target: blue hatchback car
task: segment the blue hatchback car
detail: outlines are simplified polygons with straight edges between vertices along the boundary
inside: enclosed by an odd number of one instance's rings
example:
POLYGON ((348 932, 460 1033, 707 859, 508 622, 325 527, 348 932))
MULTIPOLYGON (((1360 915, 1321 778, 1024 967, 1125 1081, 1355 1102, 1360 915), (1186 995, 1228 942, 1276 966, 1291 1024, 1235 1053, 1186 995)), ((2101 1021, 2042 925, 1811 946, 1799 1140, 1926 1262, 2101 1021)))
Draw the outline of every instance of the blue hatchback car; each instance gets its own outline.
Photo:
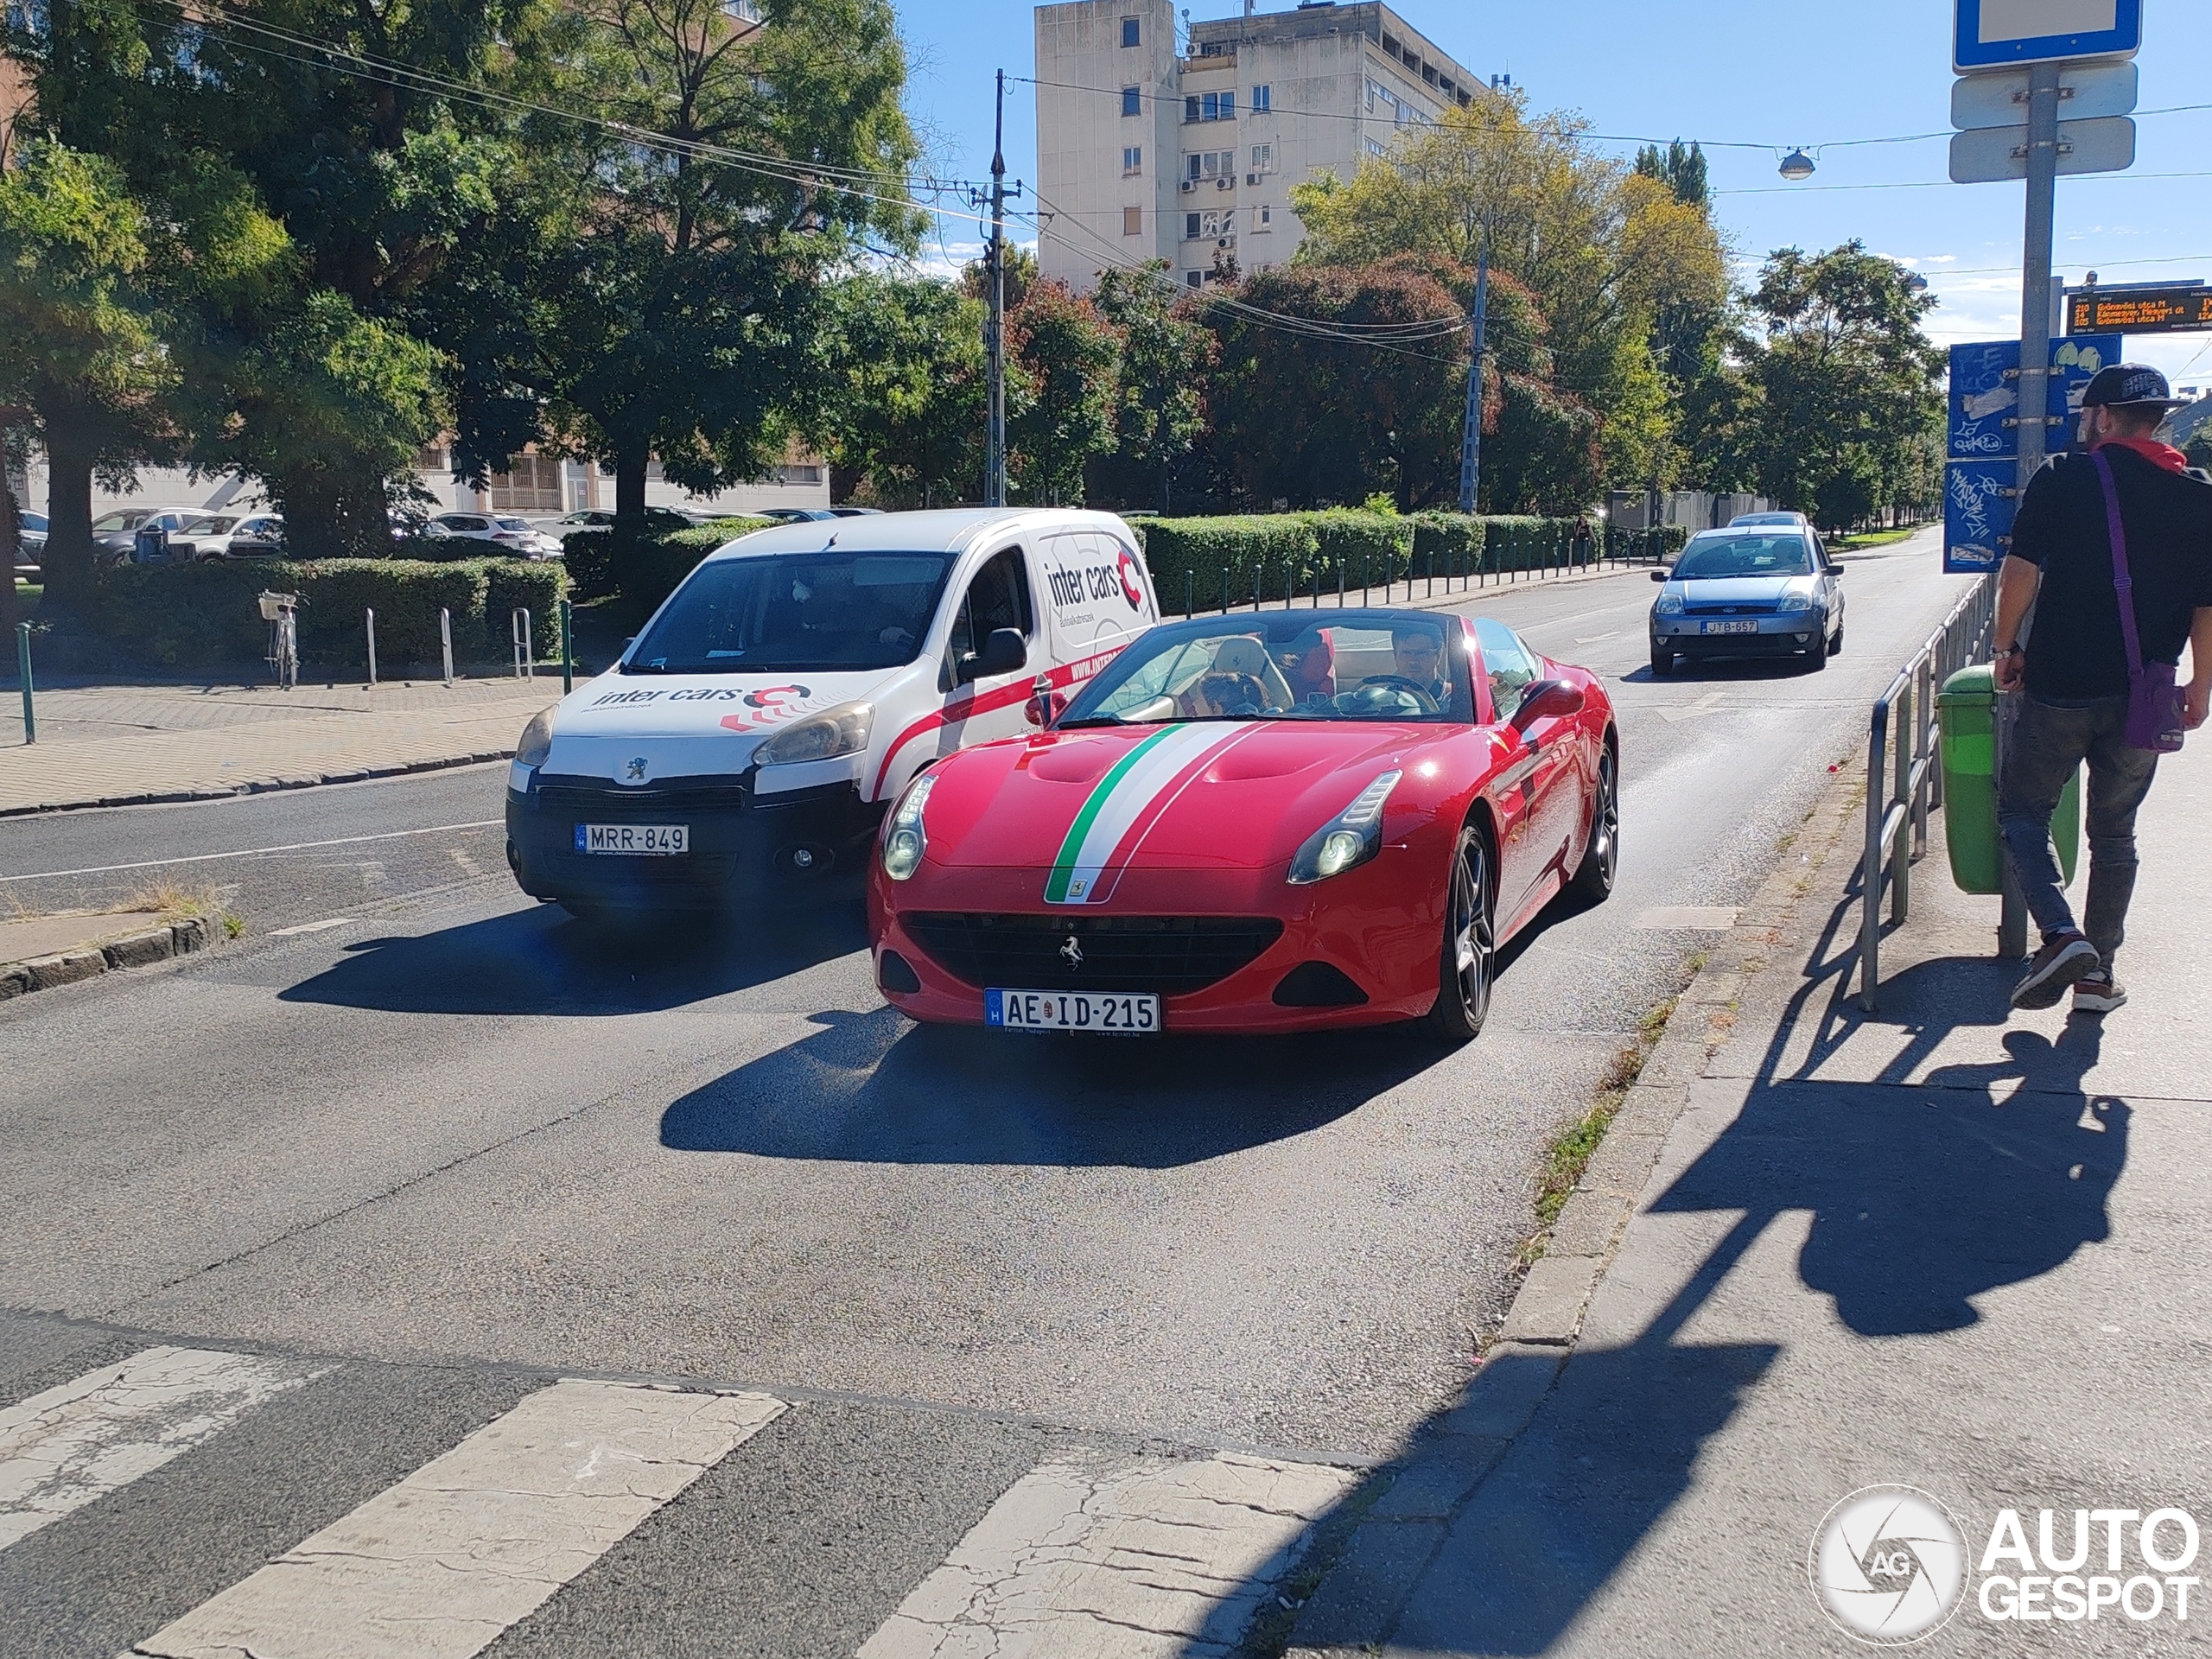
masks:
POLYGON ((1691 537, 1671 569, 1653 572, 1653 580, 1665 584, 1649 615, 1651 669, 1655 677, 1671 674, 1677 658, 1802 656, 1816 671, 1842 647, 1845 605, 1839 572, 1815 531, 1763 525, 1712 530, 1691 537))

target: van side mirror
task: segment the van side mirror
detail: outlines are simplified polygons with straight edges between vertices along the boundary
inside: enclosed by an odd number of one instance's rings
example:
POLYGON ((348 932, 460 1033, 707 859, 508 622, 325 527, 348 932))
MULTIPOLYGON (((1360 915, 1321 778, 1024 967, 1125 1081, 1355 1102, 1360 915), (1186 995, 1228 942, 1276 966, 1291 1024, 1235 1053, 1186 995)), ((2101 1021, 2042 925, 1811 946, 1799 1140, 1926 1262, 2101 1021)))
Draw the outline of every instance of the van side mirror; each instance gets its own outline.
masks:
POLYGON ((994 630, 987 638, 982 651, 963 656, 957 664, 957 682, 964 684, 981 678, 1016 672, 1027 666, 1028 655, 1027 643, 1020 631, 1009 627, 994 630))
POLYGON ((1667 568, 1653 569, 1649 575, 1649 579, 1656 582, 1665 583, 1669 578, 1670 571, 1667 568))
POLYGON ((1545 678, 1530 683, 1525 688, 1523 696, 1510 723, 1516 732, 1524 733, 1538 720, 1566 717, 1580 713, 1586 702, 1582 690, 1567 681, 1545 678))

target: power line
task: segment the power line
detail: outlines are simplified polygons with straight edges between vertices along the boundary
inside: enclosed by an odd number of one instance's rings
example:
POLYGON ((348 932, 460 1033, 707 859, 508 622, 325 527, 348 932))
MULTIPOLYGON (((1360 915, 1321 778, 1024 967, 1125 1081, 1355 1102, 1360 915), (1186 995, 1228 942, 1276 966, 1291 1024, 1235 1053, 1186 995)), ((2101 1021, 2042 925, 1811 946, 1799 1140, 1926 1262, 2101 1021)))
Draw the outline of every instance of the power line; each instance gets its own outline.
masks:
MULTIPOLYGON (((1827 192, 1942 188, 1955 188, 1952 180, 1808 186, 1764 187, 1712 191, 1713 196, 1779 194, 1796 194, 1827 192)), ((2212 170, 2154 173, 2119 172, 2073 175, 2086 178, 2094 176, 2100 182, 2211 178, 2212 170)))

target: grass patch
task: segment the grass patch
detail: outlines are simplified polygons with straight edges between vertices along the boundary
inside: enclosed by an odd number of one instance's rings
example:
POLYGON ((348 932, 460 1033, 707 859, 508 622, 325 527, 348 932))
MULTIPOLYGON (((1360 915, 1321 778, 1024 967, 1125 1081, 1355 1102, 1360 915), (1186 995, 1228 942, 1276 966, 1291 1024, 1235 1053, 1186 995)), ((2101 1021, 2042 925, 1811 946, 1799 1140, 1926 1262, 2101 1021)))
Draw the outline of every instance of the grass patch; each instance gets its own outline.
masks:
POLYGON ((225 912, 222 920, 223 933, 226 940, 234 940, 243 936, 246 930, 245 919, 235 913, 225 912))
MULTIPOLYGON (((1646 1013, 1638 1022, 1637 1039, 1618 1051, 1600 1077, 1599 1096, 1580 1120, 1548 1142, 1534 1203, 1541 1229, 1522 1252, 1525 1262, 1541 1255, 1544 1238, 1579 1183, 1675 1011, 1679 999, 1671 996, 1646 1013)), ((1704 952, 1694 957, 1689 971, 1694 974, 1703 966, 1704 952)))
POLYGON ((1908 539, 1928 526, 1919 525, 1828 538, 1827 544, 1832 550, 1853 551, 1891 544, 1908 539))
POLYGON ((219 913, 222 908, 219 898, 212 888, 187 887, 165 879, 140 885, 129 899, 112 907, 117 912, 156 911, 174 916, 188 918, 219 913))

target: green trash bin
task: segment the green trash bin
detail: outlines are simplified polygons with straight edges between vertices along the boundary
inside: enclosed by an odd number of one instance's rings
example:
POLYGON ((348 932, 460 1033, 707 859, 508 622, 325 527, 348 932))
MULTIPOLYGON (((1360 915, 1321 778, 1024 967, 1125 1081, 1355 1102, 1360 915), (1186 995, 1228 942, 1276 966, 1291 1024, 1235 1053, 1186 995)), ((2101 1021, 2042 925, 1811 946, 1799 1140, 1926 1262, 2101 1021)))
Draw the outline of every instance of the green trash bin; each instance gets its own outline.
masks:
MULTIPOLYGON (((1937 698, 1940 754, 1944 785, 1945 833, 1952 874, 1960 889, 1971 893, 1994 894, 2002 890, 2002 864, 1998 825, 1994 767, 1997 694, 1992 666, 1984 664, 1960 670, 1946 681, 1937 698)), ((2051 823, 2052 836, 2066 882, 2074 880, 2082 830, 2079 769, 2065 787, 2051 823)))

